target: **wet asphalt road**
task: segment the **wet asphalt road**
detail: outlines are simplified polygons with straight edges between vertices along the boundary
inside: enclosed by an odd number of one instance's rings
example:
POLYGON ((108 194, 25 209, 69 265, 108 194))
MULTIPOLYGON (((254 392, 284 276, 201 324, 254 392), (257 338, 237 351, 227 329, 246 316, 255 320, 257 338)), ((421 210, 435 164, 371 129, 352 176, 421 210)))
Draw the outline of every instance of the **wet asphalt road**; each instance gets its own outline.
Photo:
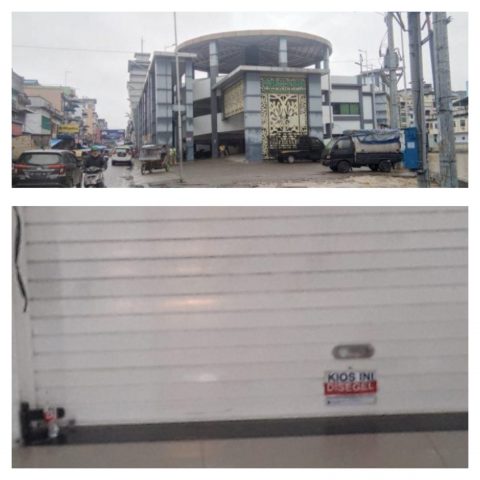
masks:
POLYGON ((104 172, 105 184, 106 188, 128 188, 134 186, 133 181, 133 176, 132 167, 121 165, 111 166, 111 160, 109 160, 108 167, 104 172))

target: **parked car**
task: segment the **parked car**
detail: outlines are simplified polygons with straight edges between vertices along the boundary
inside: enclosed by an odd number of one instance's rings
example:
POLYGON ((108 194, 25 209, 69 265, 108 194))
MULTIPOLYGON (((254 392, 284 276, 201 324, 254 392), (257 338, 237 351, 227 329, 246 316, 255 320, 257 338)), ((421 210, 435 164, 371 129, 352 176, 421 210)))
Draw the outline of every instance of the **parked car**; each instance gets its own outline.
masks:
POLYGON ((22 153, 18 159, 12 163, 12 183, 13 187, 81 187, 83 171, 82 172, 83 161, 75 157, 73 152, 66 150, 30 150, 22 153))
POLYGON ((273 139, 270 144, 270 155, 282 163, 295 163, 301 161, 318 161, 321 159, 323 151, 325 147, 324 143, 319 138, 303 135, 293 139, 293 142, 290 138, 285 141, 285 138, 273 139))
POLYGON ((131 166, 133 165, 132 158, 132 154, 131 147, 127 146, 123 147, 119 146, 120 147, 116 147, 111 157, 112 166, 120 164, 125 164, 131 166))
POLYGON ((403 160, 403 155, 401 151, 400 130, 358 130, 356 131, 345 131, 342 136, 335 140, 327 150, 324 156, 323 164, 330 167, 332 171, 343 173, 347 173, 353 168, 358 168, 363 166, 367 166, 373 171, 389 172, 395 164, 403 160))

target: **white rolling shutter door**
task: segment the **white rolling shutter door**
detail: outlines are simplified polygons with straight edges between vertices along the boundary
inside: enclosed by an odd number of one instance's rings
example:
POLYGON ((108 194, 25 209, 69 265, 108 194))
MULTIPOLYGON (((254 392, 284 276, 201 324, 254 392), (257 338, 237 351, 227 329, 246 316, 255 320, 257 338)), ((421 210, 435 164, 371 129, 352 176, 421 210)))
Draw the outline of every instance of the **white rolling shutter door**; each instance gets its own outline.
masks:
POLYGON ((467 210, 463 208, 245 207, 172 208, 148 207, 28 207, 23 209, 25 232, 35 388, 37 405, 60 405, 81 425, 398 413, 466 411, 467 407, 467 210), (348 366, 377 370, 379 391, 376 405, 327 407, 323 394, 323 372, 348 366), (375 355, 369 360, 342 361, 334 359, 331 351, 336 344, 367 342, 375 346, 375 355))

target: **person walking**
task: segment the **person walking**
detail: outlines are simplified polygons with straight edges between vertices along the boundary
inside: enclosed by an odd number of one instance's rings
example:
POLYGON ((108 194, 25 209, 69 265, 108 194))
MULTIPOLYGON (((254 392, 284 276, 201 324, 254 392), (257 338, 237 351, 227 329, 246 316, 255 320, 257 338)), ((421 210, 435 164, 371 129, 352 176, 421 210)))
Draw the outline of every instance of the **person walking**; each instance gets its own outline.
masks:
POLYGON ((176 165, 177 163, 177 158, 176 149, 175 147, 171 147, 170 150, 170 164, 172 165, 176 165))

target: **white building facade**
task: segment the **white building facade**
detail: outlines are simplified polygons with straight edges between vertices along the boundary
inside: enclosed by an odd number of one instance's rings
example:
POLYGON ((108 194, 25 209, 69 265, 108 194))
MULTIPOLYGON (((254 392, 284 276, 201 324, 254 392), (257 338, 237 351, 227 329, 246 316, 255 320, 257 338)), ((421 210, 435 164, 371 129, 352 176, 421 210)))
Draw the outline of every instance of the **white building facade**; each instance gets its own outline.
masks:
MULTIPOLYGON (((331 76, 329 63, 332 47, 329 41, 319 36, 299 32, 266 30, 218 33, 190 40, 179 46, 181 85, 179 89, 182 101, 183 141, 188 161, 200 156, 218 156, 218 145, 228 145, 230 152, 244 153, 248 161, 257 162, 268 158, 270 142, 275 138, 294 139, 301 135, 309 135, 324 139, 340 135, 347 129, 378 128, 388 124, 388 93, 379 76, 331 76)), ((137 107, 133 108, 131 117, 138 118, 137 139, 139 146, 146 143, 179 143, 175 136, 176 129, 175 98, 177 89, 172 54, 157 51, 152 57, 137 107)))

